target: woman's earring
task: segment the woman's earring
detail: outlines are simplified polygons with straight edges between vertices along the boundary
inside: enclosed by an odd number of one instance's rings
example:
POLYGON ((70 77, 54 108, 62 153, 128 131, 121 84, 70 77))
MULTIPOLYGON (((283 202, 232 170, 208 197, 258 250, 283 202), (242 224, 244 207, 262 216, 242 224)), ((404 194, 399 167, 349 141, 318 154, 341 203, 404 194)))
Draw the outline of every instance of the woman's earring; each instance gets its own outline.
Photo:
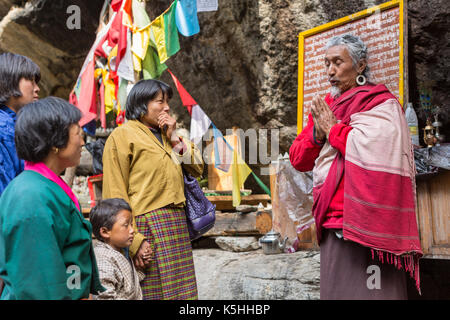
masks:
POLYGON ((58 155, 59 150, 60 149, 55 147, 54 151, 56 155, 57 153, 58 155))
POLYGON ((367 82, 367 78, 363 75, 358 75, 356 78, 356 83, 360 86, 362 86, 366 84, 367 82))

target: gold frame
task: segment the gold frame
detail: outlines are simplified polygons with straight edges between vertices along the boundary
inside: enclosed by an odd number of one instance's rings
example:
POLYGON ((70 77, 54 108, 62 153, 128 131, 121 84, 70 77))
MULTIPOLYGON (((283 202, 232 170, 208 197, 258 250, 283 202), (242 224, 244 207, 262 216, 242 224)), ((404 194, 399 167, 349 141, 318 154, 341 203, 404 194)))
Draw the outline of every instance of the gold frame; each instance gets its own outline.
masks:
POLYGON ((405 99, 404 95, 406 91, 404 84, 405 82, 405 72, 404 67, 406 58, 404 55, 404 42, 405 31, 404 24, 405 20, 404 3, 407 0, 393 0, 356 13, 322 25, 299 33, 298 64, 298 96, 297 119, 297 135, 303 130, 303 89, 304 57, 304 40, 308 37, 322 32, 371 15, 376 12, 384 11, 395 7, 399 7, 399 89, 399 101, 402 106, 405 99))

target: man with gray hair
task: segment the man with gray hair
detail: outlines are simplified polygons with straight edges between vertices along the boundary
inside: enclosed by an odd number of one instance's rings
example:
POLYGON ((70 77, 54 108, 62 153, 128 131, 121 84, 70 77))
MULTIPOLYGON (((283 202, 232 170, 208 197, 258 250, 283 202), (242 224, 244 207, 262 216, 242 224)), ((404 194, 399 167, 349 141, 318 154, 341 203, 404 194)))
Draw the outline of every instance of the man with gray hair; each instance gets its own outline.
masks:
POLYGON ((359 37, 347 34, 334 37, 326 44, 324 61, 331 89, 323 101, 318 95, 314 97, 307 125, 294 141, 289 151, 291 164, 299 171, 313 171, 313 209, 321 257, 321 299, 407 299, 406 280, 401 269, 409 272, 420 293, 419 259, 422 255, 415 213, 415 175, 414 160, 408 128, 401 105, 383 84, 369 83, 368 49, 359 37))

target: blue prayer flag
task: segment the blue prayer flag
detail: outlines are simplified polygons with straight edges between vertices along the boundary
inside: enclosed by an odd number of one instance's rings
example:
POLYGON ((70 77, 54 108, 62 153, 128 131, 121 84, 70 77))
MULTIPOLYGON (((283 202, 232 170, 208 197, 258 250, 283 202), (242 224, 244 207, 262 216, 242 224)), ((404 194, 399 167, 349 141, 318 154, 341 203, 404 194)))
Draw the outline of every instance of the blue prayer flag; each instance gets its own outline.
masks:
POLYGON ((200 31, 197 15, 197 0, 179 0, 177 4, 176 11, 176 24, 179 32, 184 36, 192 36, 200 31))
POLYGON ((219 169, 225 172, 228 172, 233 159, 233 149, 228 143, 220 131, 216 128, 214 124, 212 124, 213 130, 214 140, 214 144, 215 168, 219 169))

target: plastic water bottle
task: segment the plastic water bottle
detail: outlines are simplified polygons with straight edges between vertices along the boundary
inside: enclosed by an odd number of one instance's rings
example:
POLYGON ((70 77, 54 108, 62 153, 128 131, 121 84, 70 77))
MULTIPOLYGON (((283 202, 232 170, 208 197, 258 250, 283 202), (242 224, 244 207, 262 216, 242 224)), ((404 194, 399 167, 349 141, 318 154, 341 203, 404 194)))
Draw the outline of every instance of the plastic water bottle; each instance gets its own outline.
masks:
POLYGON ((410 132, 411 139, 413 145, 420 146, 419 140, 418 125, 418 119, 414 109, 412 105, 412 103, 407 103, 407 107, 405 111, 405 117, 407 121, 410 132))

